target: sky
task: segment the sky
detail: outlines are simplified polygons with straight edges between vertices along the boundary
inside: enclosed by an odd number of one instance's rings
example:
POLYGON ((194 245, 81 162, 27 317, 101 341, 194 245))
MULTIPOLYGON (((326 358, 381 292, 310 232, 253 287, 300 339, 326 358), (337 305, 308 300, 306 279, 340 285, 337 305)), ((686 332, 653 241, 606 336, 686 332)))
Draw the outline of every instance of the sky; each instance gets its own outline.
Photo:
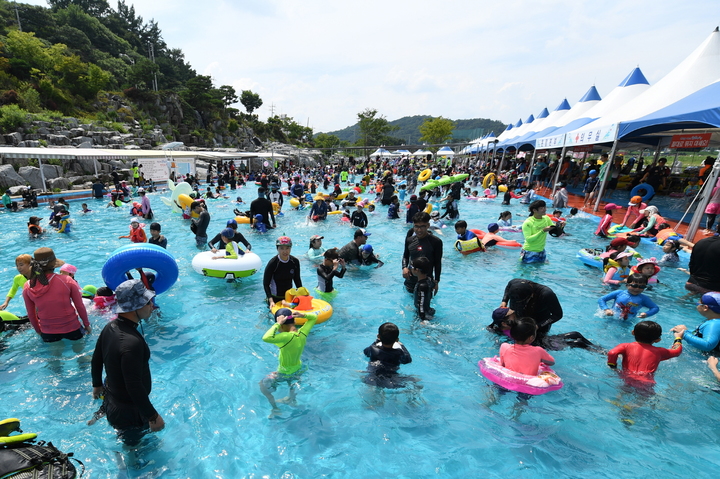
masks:
MULTIPOLYGON (((449 119, 488 118, 511 124, 537 114, 546 106, 551 112, 566 98, 573 106, 593 84, 603 98, 638 65, 652 85, 679 64, 720 24, 720 11, 717 0, 695 0, 689 3, 670 0, 591 1, 587 0, 501 0, 389 1, 367 0, 360 3, 310 0, 126 0, 144 20, 157 20, 168 47, 182 49, 186 59, 199 74, 211 76, 215 85, 232 85, 238 92, 249 89, 259 94, 264 104, 257 112, 262 120, 274 113, 287 115, 318 132, 334 131, 357 123, 357 114, 370 107, 389 120, 415 115, 442 116, 449 119)), ((47 6, 45 0, 24 0, 28 3, 47 6)))

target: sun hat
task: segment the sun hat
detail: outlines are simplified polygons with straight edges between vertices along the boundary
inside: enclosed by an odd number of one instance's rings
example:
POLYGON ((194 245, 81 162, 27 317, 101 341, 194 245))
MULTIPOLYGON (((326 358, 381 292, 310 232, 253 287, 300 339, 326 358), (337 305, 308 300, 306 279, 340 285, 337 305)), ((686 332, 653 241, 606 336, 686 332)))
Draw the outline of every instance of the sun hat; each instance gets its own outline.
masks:
POLYGON ((68 263, 64 263, 60 268, 61 273, 62 272, 66 272, 71 274, 75 274, 77 271, 77 267, 74 266, 68 263))
POLYGON ((614 203, 609 203, 604 206, 605 211, 606 210, 621 209, 622 207, 614 203))
POLYGON ((720 292, 709 292, 702 295, 701 300, 701 304, 708 306, 712 311, 716 313, 720 313, 720 292))
POLYGON ((644 265, 648 264, 652 264, 655 270, 653 275, 656 275, 661 269, 661 267, 657 265, 657 261, 655 257, 649 258, 637 258, 637 265, 632 268, 634 272, 638 272, 640 268, 644 265))
POLYGON ((43 271, 52 271, 55 267, 60 267, 65 264, 65 262, 56 258, 54 252, 51 248, 46 247, 42 247, 34 251, 33 258, 34 256, 34 261, 38 263, 43 271))
POLYGON ((115 293, 117 304, 117 313, 124 313, 138 310, 142 308, 146 305, 157 295, 152 291, 146 288, 141 279, 132 279, 122 283, 116 288, 115 293))
POLYGON ((632 257, 633 255, 633 253, 629 252, 621 252, 616 255, 615 259, 618 260, 628 257, 632 257))

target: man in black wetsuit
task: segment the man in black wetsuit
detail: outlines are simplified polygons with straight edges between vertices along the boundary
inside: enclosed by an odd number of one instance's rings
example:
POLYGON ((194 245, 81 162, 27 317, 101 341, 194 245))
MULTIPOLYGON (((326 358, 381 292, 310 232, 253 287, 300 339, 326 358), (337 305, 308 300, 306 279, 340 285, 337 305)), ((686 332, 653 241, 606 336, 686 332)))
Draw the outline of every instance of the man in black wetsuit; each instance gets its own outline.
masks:
POLYGON ((250 217, 253 218, 258 214, 262 215, 264 223, 268 229, 277 227, 273 210, 272 203, 265 197, 266 189, 261 186, 258 190, 258 198, 252 201, 250 205, 250 217), (272 227, 270 224, 270 218, 272 221, 272 227))
POLYGON ((284 236, 280 236, 276 241, 276 246, 278 254, 269 261, 266 266, 263 278, 263 285, 269 308, 272 309, 276 303, 285 299, 285 292, 292 288, 293 282, 296 288, 300 288, 302 284, 300 273, 300 262, 296 257, 291 256, 292 242, 291 238, 284 236))
POLYGON ((118 318, 108 323, 99 336, 92 359, 92 376, 93 396, 96 400, 104 395, 103 407, 109 423, 117 430, 120 438, 130 446, 136 445, 148 429, 153 432, 163 429, 165 424, 163 419, 155 409, 149 399, 151 388, 151 375, 149 366, 150 350, 142 335, 137 330, 139 322, 150 317, 154 307, 152 301, 156 293, 146 288, 141 279, 132 279, 124 282, 115 289, 118 318), (103 366, 106 374, 104 383, 102 376, 103 366))
POLYGON ((191 203, 191 210, 199 216, 191 221, 191 230, 195 235, 197 249, 204 250, 208 239, 207 236, 207 231, 210 221, 210 215, 201 202, 195 201, 191 203))
POLYGON ((703 294, 713 291, 720 291, 720 269, 718 266, 720 263, 720 236, 715 236, 702 239, 696 243, 692 250, 689 262, 689 269, 690 277, 685 286, 687 290, 697 294, 703 294))
POLYGON ((552 289, 544 285, 527 280, 517 278, 509 281, 505 289, 500 307, 503 308, 507 307, 514 311, 518 317, 530 317, 534 319, 538 328, 534 345, 540 345, 550 329, 552 324, 563 318, 563 310, 556 295, 552 289))
POLYGON ((435 281, 435 294, 437 294, 442 268, 443 243, 440 239, 429 232, 430 214, 420 211, 413 216, 413 229, 409 231, 405 241, 402 263, 402 275, 405 279, 404 283, 408 292, 413 293, 418 278, 411 273, 412 262, 419 257, 426 257, 430 261, 431 269, 427 274, 435 281))
MULTIPOLYGON (((242 243, 246 248, 249 252, 252 249, 251 245, 241 232, 238 231, 238 225, 237 220, 233 219, 227 221, 226 227, 234 230, 234 236, 231 240, 237 243, 242 243)), ((208 245, 213 253, 217 253, 218 249, 216 248, 216 244, 219 244, 222 248, 223 244, 221 238, 221 233, 218 233, 213 239, 208 242, 208 245)))

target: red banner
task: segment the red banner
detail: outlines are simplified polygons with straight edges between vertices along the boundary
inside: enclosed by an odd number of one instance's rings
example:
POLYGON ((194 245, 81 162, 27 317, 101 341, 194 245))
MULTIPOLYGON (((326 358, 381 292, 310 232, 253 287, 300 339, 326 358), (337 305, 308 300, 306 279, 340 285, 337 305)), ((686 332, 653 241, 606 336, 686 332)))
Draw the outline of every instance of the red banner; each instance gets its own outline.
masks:
POLYGON ((690 148, 708 148, 711 137, 711 133, 705 133, 701 134, 673 135, 669 148, 673 149, 690 148))

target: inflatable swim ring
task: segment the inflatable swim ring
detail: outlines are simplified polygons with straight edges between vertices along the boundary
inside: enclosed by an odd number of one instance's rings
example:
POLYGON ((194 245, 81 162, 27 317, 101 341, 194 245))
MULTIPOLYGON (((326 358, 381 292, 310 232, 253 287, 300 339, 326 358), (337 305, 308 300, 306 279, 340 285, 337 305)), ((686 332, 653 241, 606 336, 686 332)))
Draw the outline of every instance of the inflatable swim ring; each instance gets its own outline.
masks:
POLYGON ((496 356, 492 358, 484 358, 478 362, 480 372, 485 378, 498 385, 511 391, 534 395, 540 395, 552 391, 558 390, 563 387, 563 383, 560 377, 556 375, 552 369, 546 365, 541 363, 539 370, 539 374, 536 376, 527 375, 513 371, 502 366, 498 357, 496 356))
POLYGON ((433 209, 433 205, 430 203, 429 202, 424 210, 425 213, 431 213, 433 209))
POLYGON ((499 227, 499 231, 504 232, 521 233, 522 231, 522 227, 520 226, 501 226, 503 227, 499 227))
POLYGON ((296 208, 300 206, 300 201, 296 198, 294 197, 289 200, 290 205, 294 208, 296 208))
POLYGON ((457 182, 462 181, 468 178, 469 176, 469 174, 457 174, 452 176, 453 180, 453 182, 457 182))
POLYGON ((468 240, 457 240, 455 243, 455 249, 462 254, 465 255, 476 252, 484 252, 485 248, 482 244, 479 237, 468 240))
POLYGON ((418 181, 422 182, 426 181, 431 177, 432 173, 431 169, 424 169, 418 176, 418 181))
POLYGON ((603 259, 599 256, 603 251, 600 249, 594 249, 584 248, 579 250, 577 254, 577 258, 586 265, 602 269, 603 265, 603 259))
POLYGON ((508 191, 508 187, 505 185, 498 185, 498 191, 504 193, 508 191))
MULTIPOLYGON (((523 245, 514 240, 507 240, 505 241, 500 241, 496 242, 494 246, 501 249, 514 250, 521 249, 523 245)), ((484 231, 476 229, 470 229, 469 231, 475 233, 478 239, 482 240, 486 234, 484 231)))
POLYGON ((488 173, 484 178, 482 183, 482 187, 484 188, 488 188, 488 187, 491 183, 491 181, 494 182, 496 178, 496 177, 495 173, 488 173))
POLYGON ((646 195, 642 196, 643 202, 647 202, 652 198, 655 193, 655 191, 653 187, 647 183, 640 183, 631 190, 630 197, 639 196, 639 192, 641 189, 646 191, 646 195))
POLYGON ((102 269, 101 275, 106 285, 113 290, 127 279, 126 272, 140 268, 154 270, 157 276, 152 286, 156 293, 160 294, 166 291, 177 281, 179 272, 175 257, 165 249, 159 246, 147 243, 135 243, 117 248, 107 260, 102 269))
POLYGON ((246 216, 236 216, 235 219, 238 224, 250 224, 250 218, 246 216))
POLYGON ((275 202, 272 202, 273 214, 277 216, 280 213, 281 209, 279 204, 275 202))
POLYGON ((259 256, 251 251, 247 251, 244 255, 240 256, 236 259, 211 259, 223 250, 219 250, 217 254, 210 251, 206 251, 196 254, 192 261, 192 267, 196 272, 209 277, 230 279, 234 279, 248 277, 256 273, 262 267, 262 262, 259 256))
MULTIPOLYGON (((332 316, 333 312, 332 306, 326 301, 316 298, 312 298, 312 310, 303 311, 301 310, 290 308, 293 312, 305 313, 309 313, 317 315, 317 324, 324 322, 332 316)), ((279 309, 284 307, 279 301, 271 310, 273 315, 279 309)), ((295 318, 295 323, 299 325, 305 324, 306 320, 305 318, 295 318)))
POLYGON ((22 432, 20 429, 20 420, 16 418, 7 418, 9 419, 0 420, 0 445, 18 443, 29 441, 37 437, 37 433, 28 433, 10 436, 11 433, 16 432, 22 432))
POLYGON ((172 192, 171 198, 161 198, 162 202, 171 208, 173 212, 182 213, 181 209, 176 205, 180 204, 178 200, 181 194, 188 195, 193 192, 192 186, 186 182, 181 182, 176 185, 172 180, 168 180, 168 187, 172 192))

